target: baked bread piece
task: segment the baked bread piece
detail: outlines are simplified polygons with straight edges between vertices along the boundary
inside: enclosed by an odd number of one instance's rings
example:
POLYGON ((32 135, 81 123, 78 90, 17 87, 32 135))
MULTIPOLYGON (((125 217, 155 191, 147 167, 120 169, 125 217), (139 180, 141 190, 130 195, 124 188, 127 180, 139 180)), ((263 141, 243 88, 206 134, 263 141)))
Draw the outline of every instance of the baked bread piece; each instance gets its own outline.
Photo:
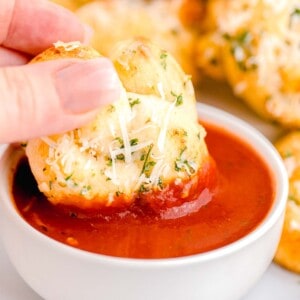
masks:
POLYGON ((160 1, 148 1, 138 0, 134 1, 126 0, 122 1, 116 0, 110 0, 106 1, 94 1, 83 6, 75 12, 81 20, 93 28, 94 32, 91 44, 94 48, 107 57, 111 50, 118 41, 136 37, 144 37, 149 39, 160 47, 165 49, 173 55, 186 73, 192 75, 194 83, 197 79, 199 74, 194 59, 194 55, 196 36, 191 29, 196 22, 197 18, 197 14, 201 12, 201 2, 197 1, 178 0, 160 1), (186 16, 192 10, 197 13, 192 17, 186 16))
POLYGON ((281 238, 275 257, 276 262, 290 270, 295 272, 300 273, 300 131, 293 131, 280 139, 276 144, 276 146, 284 161, 289 177, 289 197, 287 203, 283 230, 281 238))
MULTIPOLYGON (((129 205, 136 200, 150 202, 156 198, 163 203, 169 201, 171 193, 176 192, 176 202, 167 204, 171 206, 185 201, 188 197, 201 192, 207 183, 208 173, 213 164, 209 156, 204 139, 206 130, 198 124, 195 96, 190 77, 186 75, 170 54, 144 39, 131 39, 118 44, 110 54, 124 88, 121 98, 112 104, 100 109, 98 115, 90 124, 67 133, 29 141, 26 150, 31 168, 40 189, 53 204, 73 205, 82 208, 95 208, 105 206, 118 206, 129 205), (148 197, 151 192, 155 197, 148 197)), ((99 56, 93 49, 76 43, 56 43, 54 47, 47 50, 34 59, 32 63, 53 59, 72 57, 87 59, 99 56)), ((161 203, 153 205, 159 207, 161 203)))
POLYGON ((235 93, 260 115, 269 120, 275 121, 287 127, 300 127, 300 51, 299 47, 300 39, 300 22, 299 1, 293 0, 272 1, 262 0, 243 0, 239 1, 231 0, 208 0, 205 19, 202 25, 202 32, 199 36, 197 62, 202 71, 215 78, 227 80, 235 93))

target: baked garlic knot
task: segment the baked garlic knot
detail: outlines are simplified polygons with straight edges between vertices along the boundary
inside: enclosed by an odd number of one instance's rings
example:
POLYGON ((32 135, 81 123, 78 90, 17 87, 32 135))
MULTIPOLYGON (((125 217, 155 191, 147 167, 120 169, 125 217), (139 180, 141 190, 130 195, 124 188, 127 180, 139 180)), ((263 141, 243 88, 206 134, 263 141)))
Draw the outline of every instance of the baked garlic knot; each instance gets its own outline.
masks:
MULTIPOLYGON (((81 208, 113 207, 124 206, 140 201, 147 203, 154 207, 169 206, 182 203, 189 197, 197 196, 208 183, 213 164, 205 143, 205 130, 198 122, 194 92, 190 77, 185 74, 169 53, 143 39, 121 41, 110 55, 123 85, 123 89, 120 99, 114 103, 100 109, 95 119, 89 124, 66 133, 41 138, 29 141, 26 150, 31 168, 40 189, 53 204, 72 205, 81 208)), ((93 49, 76 43, 67 44, 57 43, 54 47, 39 55, 33 62, 64 57, 76 57, 87 59, 99 56, 93 49)))
POLYGON ((199 67, 203 72, 214 78, 227 80, 236 95, 242 99, 257 113, 268 120, 276 121, 282 125, 299 128, 300 124, 300 64, 300 51, 299 47, 300 39, 300 5, 299 0, 282 0, 278 1, 260 0, 243 0, 239 1, 231 0, 207 0, 206 15, 202 22, 203 32, 199 37, 197 49, 198 54, 196 60, 199 67))
POLYGON ((197 9, 200 4, 195 3, 200 1, 172 0, 167 1, 129 0, 112 0, 108 1, 92 1, 75 11, 80 20, 93 28, 94 34, 91 40, 91 45, 97 50, 105 56, 109 56, 112 49, 118 41, 136 37, 144 37, 149 39, 172 54, 180 64, 185 72, 193 75, 193 80, 198 77, 198 73, 195 67, 194 60, 194 53, 196 38, 192 31, 188 28, 187 19, 191 20, 191 15, 189 11, 197 9), (113 30, 108 30, 108 28, 113 28, 113 30), (185 15, 189 12, 189 16, 185 15), (191 6, 190 2, 194 3, 191 6))
POLYGON ((275 261, 286 268, 298 273, 300 273, 300 195, 300 131, 292 131, 283 137, 276 143, 276 147, 283 158, 289 177, 289 195, 286 208, 284 224, 281 238, 275 257, 275 261))

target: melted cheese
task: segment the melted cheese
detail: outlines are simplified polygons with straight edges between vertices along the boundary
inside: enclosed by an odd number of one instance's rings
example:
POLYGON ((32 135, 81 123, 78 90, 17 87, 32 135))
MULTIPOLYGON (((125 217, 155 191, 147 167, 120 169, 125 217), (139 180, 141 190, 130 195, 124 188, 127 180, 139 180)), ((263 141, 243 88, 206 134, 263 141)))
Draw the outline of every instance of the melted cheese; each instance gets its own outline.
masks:
MULTIPOLYGON (((57 180, 63 184, 75 168, 75 164, 87 172, 94 168, 93 166, 100 163, 107 156, 110 160, 111 165, 107 165, 109 161, 102 163, 103 172, 103 176, 109 179, 109 183, 123 190, 130 190, 133 186, 136 191, 143 185, 147 185, 147 187, 158 186, 161 178, 165 178, 174 171, 174 160, 178 157, 179 153, 171 160, 165 153, 165 146, 167 137, 167 133, 171 123, 177 127, 180 121, 176 121, 177 115, 173 113, 176 108, 176 101, 171 102, 165 101, 159 97, 143 95, 135 95, 131 93, 129 95, 123 94, 120 102, 116 104, 112 117, 107 119, 107 131, 103 137, 99 136, 86 135, 86 129, 82 128, 64 135, 56 141, 49 138, 43 138, 43 141, 50 146, 47 163, 57 175, 57 180), (157 144, 149 155, 149 159, 153 164, 149 171, 147 176, 142 170, 145 161, 141 161, 141 157, 148 151, 150 146, 157 144), (128 96, 135 98, 139 97, 140 103, 131 108, 128 104, 128 96), (126 179, 124 185, 124 170, 128 170, 128 173, 137 174, 126 179), (136 109, 148 112, 149 117, 145 116, 141 119, 141 113, 136 113, 136 109), (135 139, 135 144, 130 142, 135 139), (124 156, 124 162, 120 157, 124 156), (155 118, 151 117, 155 114, 155 118), (102 158, 98 157, 100 154, 102 158)), ((73 181, 69 179, 66 184, 73 188, 85 193, 86 198, 89 194, 89 190, 85 188, 88 184, 89 178, 83 178, 75 185, 73 181)), ((191 176, 190 171, 184 164, 182 166, 186 173, 191 176)), ((198 165, 189 165, 195 170, 198 165)), ((165 97, 162 91, 161 98, 165 97)))

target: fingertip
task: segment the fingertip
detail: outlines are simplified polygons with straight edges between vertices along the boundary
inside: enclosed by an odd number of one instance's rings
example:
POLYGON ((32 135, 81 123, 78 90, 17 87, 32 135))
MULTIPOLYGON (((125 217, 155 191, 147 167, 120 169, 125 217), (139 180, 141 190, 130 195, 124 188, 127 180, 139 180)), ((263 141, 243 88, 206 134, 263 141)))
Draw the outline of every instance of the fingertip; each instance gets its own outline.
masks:
POLYGON ((6 5, 0 15, 12 15, 11 19, 7 21, 9 24, 9 29, 3 38, 1 37, 2 28, 0 28, 0 40, 5 47, 32 55, 35 55, 50 47, 59 40, 66 42, 77 41, 88 43, 92 36, 93 32, 88 26, 83 24, 74 13, 50 1, 30 0, 32 1, 22 0, 17 1, 11 1, 16 3, 15 7, 12 4, 6 5))
POLYGON ((63 109, 69 113, 79 114, 94 110, 115 101, 120 97, 121 89, 121 84, 116 72, 111 62, 105 58, 97 58, 72 64, 59 70, 55 75, 55 83, 56 89, 60 98, 63 109))
POLYGON ((83 38, 82 43, 86 45, 90 44, 91 39, 94 34, 94 30, 87 24, 84 23, 82 24, 83 28, 83 38))

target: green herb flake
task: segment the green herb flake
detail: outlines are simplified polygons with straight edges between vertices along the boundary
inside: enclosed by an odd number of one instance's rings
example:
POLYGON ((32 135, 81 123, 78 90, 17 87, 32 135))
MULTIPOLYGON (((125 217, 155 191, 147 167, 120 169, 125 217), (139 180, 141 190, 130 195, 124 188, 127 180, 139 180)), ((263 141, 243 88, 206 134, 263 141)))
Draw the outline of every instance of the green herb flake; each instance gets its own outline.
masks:
POLYGON ((111 113, 115 111, 116 109, 114 105, 109 105, 108 109, 106 110, 110 113, 111 113))
POLYGON ((120 145, 124 147, 123 139, 119 137, 117 137, 114 139, 120 143, 120 145))
POLYGON ((73 173, 65 177, 65 181, 66 181, 70 180, 73 175, 73 173))
POLYGON ((289 194, 288 196, 288 200, 291 201, 296 202, 294 203, 299 204, 300 202, 300 200, 296 199, 298 198, 293 195, 289 194))
POLYGON ((232 36, 228 34, 223 34, 223 38, 230 43, 230 51, 236 62, 240 70, 244 72, 248 71, 252 71, 256 69, 257 69, 257 64, 249 59, 253 56, 251 46, 253 39, 252 35, 249 31, 245 30, 236 35, 232 36))
POLYGON ((160 55, 160 62, 162 67, 166 70, 167 66, 167 59, 168 55, 166 51, 163 50, 160 55))
POLYGON ((242 32, 238 35, 237 36, 235 39, 238 44, 243 45, 250 41, 251 37, 250 32, 248 31, 244 31, 242 32))
POLYGON ((141 185, 138 192, 141 193, 145 193, 149 191, 149 189, 145 184, 141 184, 141 185))
POLYGON ((89 191, 92 189, 90 185, 86 185, 88 186, 83 186, 80 192, 81 195, 86 195, 88 192, 89 191))
POLYGON ((131 108, 131 109, 136 105, 140 104, 141 102, 139 98, 133 99, 134 98, 129 98, 129 100, 128 98, 129 104, 131 108))
POLYGON ((151 167, 155 165, 155 162, 154 161, 150 161, 150 154, 152 150, 154 145, 152 143, 149 147, 148 151, 145 157, 144 162, 140 175, 144 174, 148 175, 150 174, 148 174, 151 169, 151 167))
POLYGON ((179 106, 183 104, 183 98, 182 94, 177 95, 177 94, 172 91, 171 90, 171 95, 175 97, 175 106, 179 106))
POLYGON ((125 161, 125 157, 124 154, 118 154, 116 157, 116 159, 121 161, 125 161))
POLYGON ((144 173, 146 173, 148 176, 148 174, 152 168, 154 165, 155 167, 156 162, 154 161, 150 161, 148 162, 147 162, 146 166, 145 164, 144 173))
POLYGON ((112 159, 109 157, 107 157, 107 160, 106 165, 110 167, 112 166, 112 159))
POLYGON ((300 8, 296 7, 291 14, 291 18, 295 16, 298 16, 299 18, 300 14, 300 8))
POLYGON ((132 146, 137 145, 139 140, 136 138, 130 140, 130 145, 132 146))
POLYGON ((163 182, 161 177, 159 177, 157 185, 161 191, 162 190, 163 190, 164 187, 163 182))
POLYGON ((186 151, 187 147, 184 147, 181 151, 178 158, 176 159, 174 163, 174 167, 175 171, 179 172, 180 171, 186 171, 190 174, 196 173, 195 172, 195 171, 191 164, 188 160, 183 158, 183 153, 186 151))

